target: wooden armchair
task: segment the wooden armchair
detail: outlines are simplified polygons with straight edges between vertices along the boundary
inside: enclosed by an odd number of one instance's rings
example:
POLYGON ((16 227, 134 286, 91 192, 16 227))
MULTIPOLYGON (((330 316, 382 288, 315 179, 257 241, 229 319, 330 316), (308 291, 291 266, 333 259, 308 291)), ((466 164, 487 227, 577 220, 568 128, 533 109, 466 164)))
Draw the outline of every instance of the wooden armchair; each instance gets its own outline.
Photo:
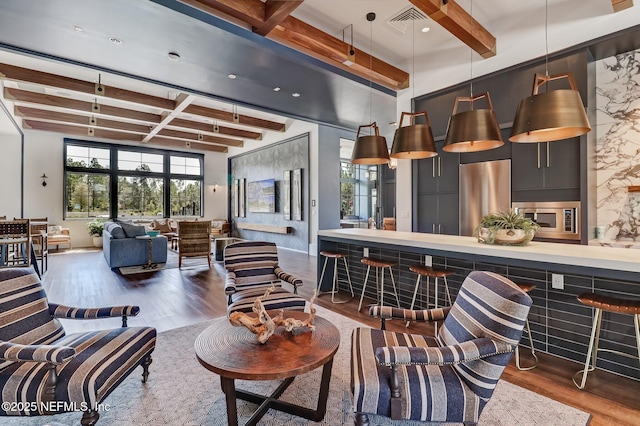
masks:
POLYGON ((31 268, 13 268, 0 270, 0 397, 1 401, 0 416, 28 416, 49 415, 72 410, 76 407, 84 410, 81 425, 95 425, 99 418, 98 405, 139 365, 143 367, 143 383, 147 380, 152 353, 155 347, 156 329, 149 327, 127 327, 127 317, 139 314, 138 306, 123 306, 83 309, 49 303, 45 292, 37 276, 31 268), (122 328, 71 334, 66 336, 58 318, 77 319, 96 319, 110 317, 122 317, 122 328))
POLYGON ((47 235, 48 245, 55 245, 57 250, 60 244, 67 244, 70 250, 72 246, 71 238, 69 229, 58 225, 49 225, 48 228, 47 235))
POLYGON ((180 221, 178 224, 178 245, 179 267, 180 269, 183 257, 201 257, 206 256, 209 267, 211 267, 211 244, 210 240, 211 228, 211 221, 180 221))

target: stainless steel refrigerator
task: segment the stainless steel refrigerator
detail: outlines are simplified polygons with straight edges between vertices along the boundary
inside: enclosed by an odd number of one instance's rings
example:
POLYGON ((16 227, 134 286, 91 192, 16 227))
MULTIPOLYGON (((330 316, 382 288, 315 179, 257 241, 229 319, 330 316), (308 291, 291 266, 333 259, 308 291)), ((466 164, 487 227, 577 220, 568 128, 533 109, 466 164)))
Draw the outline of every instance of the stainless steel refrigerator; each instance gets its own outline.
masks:
POLYGON ((459 182, 460 212, 459 216, 460 236, 471 236, 475 227, 479 224, 484 215, 500 211, 508 211, 511 207, 511 160, 492 161, 464 164, 460 165, 459 172, 459 182))

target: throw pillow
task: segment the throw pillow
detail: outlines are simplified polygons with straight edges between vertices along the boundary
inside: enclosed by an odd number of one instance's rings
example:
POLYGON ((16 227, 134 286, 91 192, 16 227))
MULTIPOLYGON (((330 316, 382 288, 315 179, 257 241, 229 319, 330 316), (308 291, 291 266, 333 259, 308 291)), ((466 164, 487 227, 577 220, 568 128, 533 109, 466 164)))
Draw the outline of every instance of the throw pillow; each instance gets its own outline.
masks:
POLYGON ((169 225, 168 221, 164 220, 164 221, 153 220, 153 227, 154 229, 159 231, 162 233, 169 233, 173 231, 169 225))
POLYGON ((114 239, 122 239, 126 238, 126 237, 125 233, 120 224, 112 222, 106 222, 104 225, 104 229, 111 234, 114 239))
POLYGON ((49 235, 60 235, 62 230, 62 226, 52 225, 53 226, 48 226, 48 230, 47 231, 49 235))
POLYGON ((137 236, 142 236, 146 235, 146 231, 144 226, 132 225, 124 223, 119 223, 122 228, 127 238, 133 238, 137 236))

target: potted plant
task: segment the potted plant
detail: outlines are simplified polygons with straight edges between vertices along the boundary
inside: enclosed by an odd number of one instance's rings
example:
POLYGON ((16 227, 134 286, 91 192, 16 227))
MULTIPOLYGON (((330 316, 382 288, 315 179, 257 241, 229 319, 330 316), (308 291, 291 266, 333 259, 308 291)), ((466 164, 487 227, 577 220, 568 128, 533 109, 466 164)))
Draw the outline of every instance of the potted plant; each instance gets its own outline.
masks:
POLYGON ((87 223, 86 226, 88 230, 90 236, 92 236, 93 242, 94 247, 103 247, 103 239, 102 235, 104 227, 104 221, 99 219, 95 219, 87 223))
POLYGON ((526 245, 531 241, 539 227, 536 223, 520 214, 511 211, 490 214, 483 217, 479 225, 474 229, 473 236, 477 238, 479 242, 487 244, 516 245, 526 245))

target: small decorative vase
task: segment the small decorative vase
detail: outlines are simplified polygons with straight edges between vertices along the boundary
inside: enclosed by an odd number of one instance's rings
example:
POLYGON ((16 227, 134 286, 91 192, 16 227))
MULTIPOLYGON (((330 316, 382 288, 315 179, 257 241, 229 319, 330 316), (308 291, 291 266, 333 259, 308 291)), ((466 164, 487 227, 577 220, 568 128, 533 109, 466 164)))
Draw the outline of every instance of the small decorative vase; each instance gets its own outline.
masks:
POLYGON ((510 245, 523 245, 527 244, 529 239, 527 234, 525 230, 519 229, 501 229, 496 231, 495 244, 510 245))

